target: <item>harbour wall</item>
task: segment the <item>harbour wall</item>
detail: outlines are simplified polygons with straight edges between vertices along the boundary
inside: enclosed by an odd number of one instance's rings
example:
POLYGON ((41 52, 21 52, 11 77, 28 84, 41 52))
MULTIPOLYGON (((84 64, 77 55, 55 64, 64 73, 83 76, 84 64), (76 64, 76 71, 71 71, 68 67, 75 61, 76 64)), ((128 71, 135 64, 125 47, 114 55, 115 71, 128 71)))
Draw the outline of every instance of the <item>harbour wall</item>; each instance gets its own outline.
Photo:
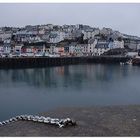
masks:
POLYGON ((127 57, 120 57, 100 56, 93 56, 91 57, 57 57, 53 58, 47 57, 37 57, 35 58, 31 57, 25 58, 27 57, 15 58, 0 58, 0 69, 6 69, 23 68, 38 68, 52 66, 59 66, 64 65, 77 64, 94 63, 116 63, 125 62, 129 60, 131 58, 127 57))

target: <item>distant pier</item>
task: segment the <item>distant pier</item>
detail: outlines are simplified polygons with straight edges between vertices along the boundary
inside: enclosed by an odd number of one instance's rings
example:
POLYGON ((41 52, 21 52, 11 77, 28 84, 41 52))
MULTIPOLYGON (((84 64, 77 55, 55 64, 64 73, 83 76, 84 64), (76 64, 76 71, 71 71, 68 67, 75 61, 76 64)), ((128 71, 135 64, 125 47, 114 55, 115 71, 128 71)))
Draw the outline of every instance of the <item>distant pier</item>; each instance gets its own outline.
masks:
POLYGON ((131 58, 127 57, 120 57, 116 56, 112 57, 108 56, 92 56, 90 57, 57 57, 53 58, 47 57, 37 57, 35 58, 31 57, 11 58, 0 58, 0 69, 4 69, 23 68, 38 68, 52 66, 58 66, 65 65, 76 64, 93 63, 116 63, 125 62, 129 60, 131 58))

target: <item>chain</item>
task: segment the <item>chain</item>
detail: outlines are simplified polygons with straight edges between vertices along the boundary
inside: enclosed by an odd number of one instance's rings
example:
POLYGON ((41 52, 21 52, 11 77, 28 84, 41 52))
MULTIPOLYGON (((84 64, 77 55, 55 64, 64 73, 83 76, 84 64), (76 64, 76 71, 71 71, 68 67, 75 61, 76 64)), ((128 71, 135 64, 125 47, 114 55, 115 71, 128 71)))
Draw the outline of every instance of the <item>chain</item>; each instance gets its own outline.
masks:
POLYGON ((11 118, 8 120, 7 120, 0 122, 0 126, 2 126, 12 122, 15 122, 19 120, 28 121, 38 122, 41 123, 50 124, 54 125, 59 126, 59 128, 65 127, 65 126, 69 125, 73 126, 76 125, 76 122, 73 120, 69 118, 63 119, 53 118, 41 116, 26 115, 22 115, 18 116, 11 118))

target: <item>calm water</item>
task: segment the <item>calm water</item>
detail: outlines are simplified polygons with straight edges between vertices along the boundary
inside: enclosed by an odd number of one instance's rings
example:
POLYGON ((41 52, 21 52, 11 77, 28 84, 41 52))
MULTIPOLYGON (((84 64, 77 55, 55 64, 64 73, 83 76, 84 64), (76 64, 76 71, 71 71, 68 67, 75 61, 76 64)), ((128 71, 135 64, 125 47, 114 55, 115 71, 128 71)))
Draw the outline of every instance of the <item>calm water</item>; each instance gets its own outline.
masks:
POLYGON ((75 106, 77 107, 99 105, 109 105, 140 104, 140 67, 134 66, 106 65, 98 64, 92 64, 90 65, 75 65, 55 67, 44 68, 38 69, 32 69, 10 70, 0 70, 0 120, 4 120, 16 115, 25 114, 35 114, 58 108, 67 107, 71 107, 75 106))

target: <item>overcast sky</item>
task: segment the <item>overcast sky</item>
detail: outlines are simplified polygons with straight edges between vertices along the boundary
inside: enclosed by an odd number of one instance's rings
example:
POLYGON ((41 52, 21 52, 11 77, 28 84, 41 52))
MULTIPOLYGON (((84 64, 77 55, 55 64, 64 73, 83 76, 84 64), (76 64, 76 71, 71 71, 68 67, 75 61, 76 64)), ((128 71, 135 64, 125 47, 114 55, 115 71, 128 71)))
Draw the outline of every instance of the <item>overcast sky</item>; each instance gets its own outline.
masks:
POLYGON ((60 3, 50 4, 44 3, 40 4, 36 3, 29 4, 21 4, 23 3, 17 4, 11 3, 3 4, 1 2, 0 7, 0 26, 24 26, 28 24, 34 25, 41 24, 47 24, 49 23, 62 25, 65 24, 87 24, 94 27, 100 27, 98 28, 106 27, 111 28, 115 30, 118 30, 123 33, 140 36, 140 3, 138 4, 106 4, 101 3, 103 4, 87 3, 89 4, 81 3, 78 4, 74 3, 70 3, 64 4, 60 3))

